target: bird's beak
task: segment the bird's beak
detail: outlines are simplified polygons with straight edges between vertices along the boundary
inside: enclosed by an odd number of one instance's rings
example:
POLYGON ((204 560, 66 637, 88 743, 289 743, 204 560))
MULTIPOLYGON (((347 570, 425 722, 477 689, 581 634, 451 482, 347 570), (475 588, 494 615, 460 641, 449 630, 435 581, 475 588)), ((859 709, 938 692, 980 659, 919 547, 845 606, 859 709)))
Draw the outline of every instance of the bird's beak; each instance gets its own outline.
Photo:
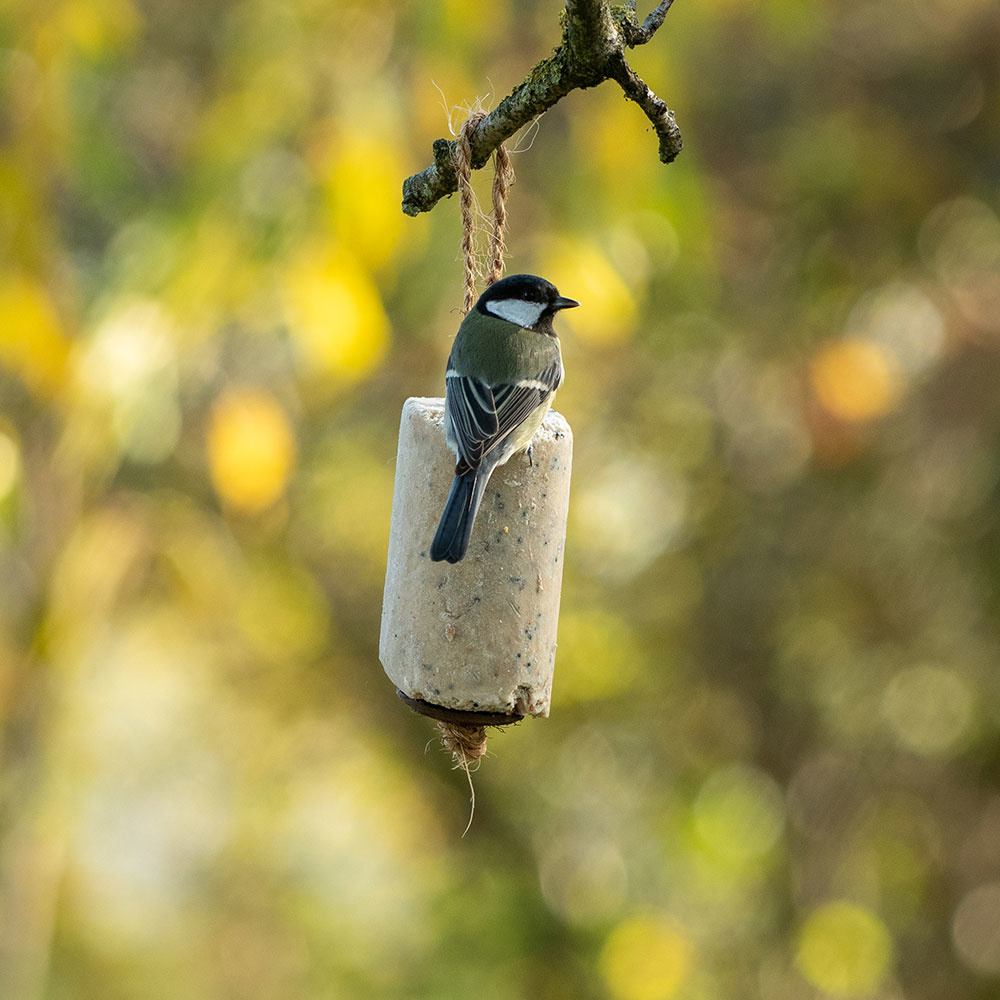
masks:
POLYGON ((554 310, 559 310, 567 308, 577 307, 581 304, 577 301, 567 297, 560 296, 554 301, 553 306, 554 310))

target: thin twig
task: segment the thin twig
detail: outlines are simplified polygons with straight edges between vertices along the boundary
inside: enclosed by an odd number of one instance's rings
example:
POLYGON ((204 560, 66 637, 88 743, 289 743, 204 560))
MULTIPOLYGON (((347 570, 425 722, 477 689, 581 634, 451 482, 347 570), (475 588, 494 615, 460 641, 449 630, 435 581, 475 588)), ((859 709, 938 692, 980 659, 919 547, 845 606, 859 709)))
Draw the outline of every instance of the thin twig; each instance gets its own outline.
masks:
POLYGON ((648 42, 664 22, 667 13, 672 5, 673 0, 663 0, 646 18, 640 30, 640 35, 636 41, 630 42, 632 46, 648 42))

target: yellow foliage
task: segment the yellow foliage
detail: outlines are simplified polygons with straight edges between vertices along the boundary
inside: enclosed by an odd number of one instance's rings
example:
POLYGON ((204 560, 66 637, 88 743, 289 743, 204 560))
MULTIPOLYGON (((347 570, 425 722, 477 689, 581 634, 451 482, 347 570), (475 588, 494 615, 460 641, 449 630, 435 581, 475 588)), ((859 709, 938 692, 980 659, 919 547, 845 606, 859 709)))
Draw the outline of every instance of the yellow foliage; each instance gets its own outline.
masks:
POLYGON ((25 276, 9 274, 0 276, 0 363, 15 372, 29 389, 38 396, 52 397, 63 382, 69 347, 68 340, 49 295, 40 282, 25 276))
POLYGON ((553 244, 544 256, 542 272, 555 282, 563 294, 579 300, 584 307, 567 313, 564 320, 576 335, 596 346, 613 346, 625 342, 636 329, 637 309, 635 299, 621 276, 601 250, 593 243, 580 238, 573 240, 562 240, 553 244))
POLYGON ((257 513, 269 508, 283 493, 292 471, 296 449, 293 431, 283 410, 268 393, 252 389, 231 390, 219 398, 213 408, 207 427, 207 447, 211 478, 217 493, 224 503, 242 512, 257 513))
POLYGON ((325 189, 330 206, 334 233, 368 265, 379 268, 393 258, 402 240, 406 219, 399 209, 400 193, 400 180, 404 172, 397 150, 386 141, 359 131, 348 134, 337 144, 326 170, 325 189))
POLYGON ((193 232, 185 237, 185 252, 164 294, 165 303, 176 320, 179 330, 191 330, 197 335, 210 336, 228 317, 250 311, 247 307, 261 280, 260 265, 248 255, 244 234, 222 211, 213 208, 203 214, 193 232))
POLYGON ((849 422, 862 422, 883 416, 893 409, 901 397, 903 386, 902 374, 894 357, 880 345, 867 339, 850 338, 826 345, 813 360, 810 371, 812 386, 821 404, 833 416, 849 422))
POLYGON ((694 960, 694 948, 676 921, 662 913, 628 918, 613 930, 605 943, 600 956, 600 967, 611 994, 618 1000, 668 1000, 675 995, 688 977, 694 960))
POLYGON ((212 163, 235 164, 279 138, 292 125, 299 124, 310 99, 311 81, 303 66, 292 60, 276 58, 256 65, 239 67, 242 74, 237 85, 219 95, 200 120, 195 145, 200 155, 212 163))
POLYGON ((796 959, 799 970, 813 986, 836 997, 856 997, 874 992, 886 975, 892 956, 892 939, 883 922, 863 907, 840 899, 823 905, 810 914, 801 932, 796 959))
POLYGON ((345 254, 314 246, 309 248, 292 263, 285 276, 284 291, 287 321, 303 367, 307 374, 353 381, 363 378, 376 368, 386 353, 389 341, 389 325, 379 294, 368 272, 345 254))
POLYGON ((124 46, 135 37, 141 24, 141 17, 130 0, 64 0, 45 21, 39 32, 38 38, 43 56, 73 50, 91 57, 100 57, 124 46))
POLYGON ((16 440, 0 429, 0 501, 6 498, 13 490, 20 476, 20 453, 16 440))
POLYGON ((488 17, 483 17, 483 7, 475 0, 444 0, 440 3, 443 26, 448 34, 463 39, 463 45, 471 47, 488 44, 491 40, 502 37, 510 30, 510 9, 508 4, 497 4, 492 6, 488 17))

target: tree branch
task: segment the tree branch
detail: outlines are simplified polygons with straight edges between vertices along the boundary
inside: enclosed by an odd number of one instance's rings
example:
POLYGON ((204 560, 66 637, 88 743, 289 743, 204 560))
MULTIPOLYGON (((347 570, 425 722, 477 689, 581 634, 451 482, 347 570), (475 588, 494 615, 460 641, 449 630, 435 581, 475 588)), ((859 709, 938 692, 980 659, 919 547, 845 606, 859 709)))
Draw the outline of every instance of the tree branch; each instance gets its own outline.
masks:
MULTIPOLYGON (((480 121, 470 137, 471 164, 476 170, 484 166, 497 147, 573 90, 592 87, 610 78, 618 82, 627 97, 639 105, 651 122, 659 138, 659 156, 662 162, 671 163, 681 151, 682 139, 673 114, 626 62, 625 49, 648 42, 661 26, 673 0, 664 0, 639 25, 634 0, 614 9, 608 0, 566 0, 562 41, 550 56, 540 61, 501 103, 480 121)), ((404 180, 402 211, 411 216, 431 210, 440 199, 458 190, 454 164, 455 141, 442 138, 433 142, 433 164, 404 180)))

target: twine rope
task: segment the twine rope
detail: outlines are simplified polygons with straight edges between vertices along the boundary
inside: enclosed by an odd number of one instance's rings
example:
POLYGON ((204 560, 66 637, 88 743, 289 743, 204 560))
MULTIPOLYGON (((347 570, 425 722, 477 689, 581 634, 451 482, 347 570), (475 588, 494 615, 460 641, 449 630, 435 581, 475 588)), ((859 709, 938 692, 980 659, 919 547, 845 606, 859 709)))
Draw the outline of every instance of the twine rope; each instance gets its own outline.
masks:
POLYGON ((514 173, 510 155, 502 142, 494 153, 495 174, 492 189, 492 199, 494 222, 491 238, 491 269, 486 281, 487 286, 497 281, 502 275, 504 267, 505 241, 507 222, 506 200, 510 187, 514 180, 514 173))
POLYGON ((436 724, 441 735, 442 744, 452 755, 457 764, 465 768, 479 760, 486 752, 486 746, 487 740, 485 727, 479 726, 469 726, 438 721, 436 724))
POLYGON ((470 813, 468 823, 462 835, 463 839, 471 827, 475 811, 475 790, 472 778, 472 764, 477 764, 487 750, 487 736, 485 727, 464 725, 439 721, 435 724, 439 731, 442 745, 451 755, 456 767, 465 772, 470 787, 470 813))
MULTIPOLYGON (((485 111, 473 110, 462 126, 455 149, 455 166, 459 192, 462 228, 462 249, 465 269, 464 312, 469 313, 476 300, 476 283, 480 274, 476 243, 476 202, 471 183, 471 136, 480 121, 487 116, 485 111)), ((502 142, 494 152, 494 177, 492 189, 492 223, 490 239, 490 266, 485 278, 486 287, 498 280, 503 274, 507 220, 506 200, 514 175, 510 154, 502 142)))

